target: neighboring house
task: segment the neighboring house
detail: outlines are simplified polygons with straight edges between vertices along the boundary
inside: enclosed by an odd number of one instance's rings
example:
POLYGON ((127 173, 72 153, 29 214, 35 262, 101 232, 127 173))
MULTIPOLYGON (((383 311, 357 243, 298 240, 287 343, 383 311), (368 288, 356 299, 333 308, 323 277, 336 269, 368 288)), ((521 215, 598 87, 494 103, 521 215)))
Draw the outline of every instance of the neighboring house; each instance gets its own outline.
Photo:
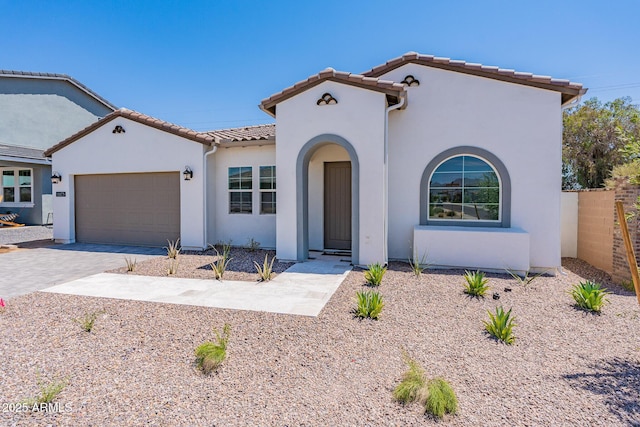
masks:
POLYGON ((51 172, 51 162, 43 154, 45 149, 112 112, 116 108, 105 100, 71 77, 59 74, 36 73, 0 70, 0 215, 9 212, 20 214, 16 222, 30 224, 41 224, 50 223, 53 219, 51 172))
POLYGON ((63 180, 53 188, 65 195, 54 199, 54 238, 64 242, 76 241, 159 245, 179 237, 186 248, 204 248, 209 243, 224 241, 243 246, 252 238, 264 247, 275 247, 279 259, 306 260, 310 249, 351 253, 353 263, 359 265, 425 255, 433 265, 490 269, 539 270, 560 267, 560 215, 562 107, 577 100, 586 92, 581 85, 562 80, 430 56, 409 53, 360 75, 327 69, 262 101, 261 108, 276 119, 277 124, 199 133, 127 110, 119 110, 46 151, 63 180))

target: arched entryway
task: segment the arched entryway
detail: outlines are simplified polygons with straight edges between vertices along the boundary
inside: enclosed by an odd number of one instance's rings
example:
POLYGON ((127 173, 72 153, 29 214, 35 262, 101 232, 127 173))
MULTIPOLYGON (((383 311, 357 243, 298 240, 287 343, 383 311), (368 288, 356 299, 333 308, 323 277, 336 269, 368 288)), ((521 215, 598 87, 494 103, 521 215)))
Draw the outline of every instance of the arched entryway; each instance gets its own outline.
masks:
POLYGON ((299 152, 297 160, 296 183, 297 260, 307 260, 310 244, 310 222, 313 227, 314 246, 319 246, 318 227, 322 226, 322 249, 351 249, 352 263, 357 265, 359 260, 359 165, 356 151, 347 140, 337 135, 324 134, 313 138, 306 143, 299 152), (333 156, 326 159, 330 161, 314 162, 324 164, 322 174, 324 178, 322 184, 322 194, 314 194, 311 199, 312 205, 318 197, 322 197, 322 223, 318 221, 319 213, 315 206, 310 217, 310 195, 315 188, 319 188, 315 180, 310 186, 310 164, 315 155, 329 152, 331 145, 341 150, 347 157, 333 156), (348 203, 351 217, 350 221, 344 219, 348 203), (346 234, 351 236, 351 242, 344 242, 346 234))

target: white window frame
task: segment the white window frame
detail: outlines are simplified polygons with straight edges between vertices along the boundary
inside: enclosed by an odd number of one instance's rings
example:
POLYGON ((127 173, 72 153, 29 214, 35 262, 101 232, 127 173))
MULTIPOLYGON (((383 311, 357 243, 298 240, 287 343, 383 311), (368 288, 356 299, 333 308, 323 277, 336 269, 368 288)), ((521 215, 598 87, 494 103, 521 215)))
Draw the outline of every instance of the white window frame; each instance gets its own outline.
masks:
MULTIPOLYGON (((229 206, 228 213, 234 215, 253 215, 253 166, 230 166, 227 170, 228 191, 229 195, 228 198, 229 206), (248 204, 249 208, 249 212, 233 212, 231 205, 231 198, 233 193, 249 193, 251 196, 248 204), (248 181, 250 184, 250 188, 246 189, 239 188, 235 189, 230 188, 231 186, 230 174, 232 169, 239 169, 240 182, 240 188, 242 181, 242 175, 245 170, 250 171, 251 175, 248 181)), ((241 209, 243 205, 241 200, 241 209)))
POLYGON ((260 194, 260 201, 259 199, 260 207, 260 215, 275 215, 277 212, 276 189, 276 165, 269 165, 267 166, 259 166, 259 184, 258 186, 260 194), (264 193, 269 193, 273 194, 273 204, 274 212, 264 212, 263 207, 263 200, 262 198, 264 193), (273 174, 270 176, 271 182, 271 188, 265 189, 262 188, 262 170, 266 168, 270 168, 273 174))
MULTIPOLYGON (((502 222, 503 186, 501 176, 496 168, 489 160, 477 155, 466 153, 460 153, 446 158, 437 165, 432 171, 427 182, 427 213, 429 222, 438 223, 449 223, 454 221, 457 223, 480 223, 493 224, 502 222), (482 219, 443 218, 433 218, 429 215, 431 202, 430 196, 431 192, 431 181, 433 176, 444 163, 456 157, 471 157, 476 158, 482 161, 492 169, 498 180, 499 189, 498 208, 498 218, 494 220, 482 219)), ((460 188, 462 192, 462 200, 460 204, 463 211, 465 206, 464 195, 465 187, 463 182, 460 188)), ((464 168, 462 172, 464 178, 464 168)), ((472 189, 476 187, 469 187, 472 189)))
POLYGON ((5 207, 35 207, 34 198, 34 174, 32 168, 18 167, 0 167, 0 206, 5 207), (14 171, 14 201, 12 202, 4 200, 4 189, 9 187, 4 187, 3 182, 4 171, 14 171), (28 188, 30 188, 30 201, 20 201, 20 188, 27 188, 27 186, 21 186, 20 184, 19 173, 22 171, 29 171, 31 180, 28 188))

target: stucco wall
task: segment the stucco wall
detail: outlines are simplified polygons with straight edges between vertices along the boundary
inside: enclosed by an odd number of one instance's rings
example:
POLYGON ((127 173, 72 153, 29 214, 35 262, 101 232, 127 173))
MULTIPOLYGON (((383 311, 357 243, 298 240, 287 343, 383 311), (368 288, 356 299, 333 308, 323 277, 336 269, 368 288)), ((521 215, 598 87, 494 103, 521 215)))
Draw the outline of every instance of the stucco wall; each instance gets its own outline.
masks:
POLYGON ((572 192, 562 192, 561 199, 561 256, 577 258, 578 248, 578 205, 579 193, 571 191, 572 192))
POLYGON ((296 170, 298 154, 305 144, 319 135, 332 134, 345 139, 357 152, 359 168, 359 188, 353 191, 360 193, 359 206, 353 208, 360 212, 358 231, 354 231, 359 248, 352 248, 356 263, 365 264, 384 260, 384 208, 382 195, 383 181, 383 154, 385 101, 384 94, 329 81, 324 82, 277 105, 276 158, 278 182, 277 251, 278 257, 284 259, 298 259, 297 231, 302 225, 298 222, 296 200, 300 189, 296 179, 296 170), (318 106, 317 101, 327 91, 339 102, 335 105, 318 106))
POLYGON ((35 164, 18 162, 0 161, 0 167, 32 169, 32 203, 12 203, 0 202, 0 213, 11 212, 21 215, 14 221, 28 225, 40 225, 44 223, 43 219, 42 198, 43 194, 51 194, 51 166, 47 165, 35 164))
POLYGON ((389 136, 389 258, 405 259, 411 254, 412 234, 415 225, 419 224, 420 180, 425 167, 435 156, 447 149, 458 146, 475 146, 491 152, 503 162, 511 178, 511 226, 529 233, 530 267, 535 268, 551 268, 560 266, 561 124, 560 93, 412 64, 407 64, 381 77, 400 82, 409 73, 420 81, 420 86, 408 87, 408 109, 390 112, 389 136))
MULTIPOLYGON (((207 243, 227 242, 231 241, 232 245, 245 246, 251 238, 259 242, 262 248, 276 248, 276 214, 260 214, 260 199, 259 180, 260 166, 275 166, 275 146, 271 145, 242 147, 220 148, 208 159, 210 178, 208 182, 208 238, 207 243), (252 167, 252 214, 229 214, 228 167, 252 167)), ((280 182, 276 181, 276 213, 280 208, 280 182)))
POLYGON ((201 144, 138 123, 124 118, 117 118, 52 155, 52 169, 62 175, 62 182, 53 186, 55 219, 54 224, 54 239, 64 242, 75 242, 74 190, 73 185, 74 175, 93 174, 157 172, 177 171, 182 172, 187 164, 193 171, 193 179, 189 181, 180 180, 180 216, 181 243, 186 248, 201 248, 205 247, 204 236, 204 191, 203 154, 207 147, 201 144), (113 134, 112 130, 117 125, 122 125, 126 133, 113 134), (66 197, 56 197, 56 192, 66 192, 66 197))

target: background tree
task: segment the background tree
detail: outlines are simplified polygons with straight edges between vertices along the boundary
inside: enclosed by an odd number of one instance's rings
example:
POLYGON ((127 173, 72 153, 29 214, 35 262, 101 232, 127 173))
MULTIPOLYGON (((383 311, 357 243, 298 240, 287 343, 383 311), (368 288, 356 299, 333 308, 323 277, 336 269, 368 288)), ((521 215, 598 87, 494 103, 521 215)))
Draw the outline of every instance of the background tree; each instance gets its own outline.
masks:
POLYGON ((563 189, 590 188, 602 187, 606 179, 610 176, 612 168, 630 161, 629 147, 640 143, 640 110, 637 105, 632 104, 631 98, 625 96, 603 104, 596 98, 592 98, 577 106, 563 111, 563 189))

